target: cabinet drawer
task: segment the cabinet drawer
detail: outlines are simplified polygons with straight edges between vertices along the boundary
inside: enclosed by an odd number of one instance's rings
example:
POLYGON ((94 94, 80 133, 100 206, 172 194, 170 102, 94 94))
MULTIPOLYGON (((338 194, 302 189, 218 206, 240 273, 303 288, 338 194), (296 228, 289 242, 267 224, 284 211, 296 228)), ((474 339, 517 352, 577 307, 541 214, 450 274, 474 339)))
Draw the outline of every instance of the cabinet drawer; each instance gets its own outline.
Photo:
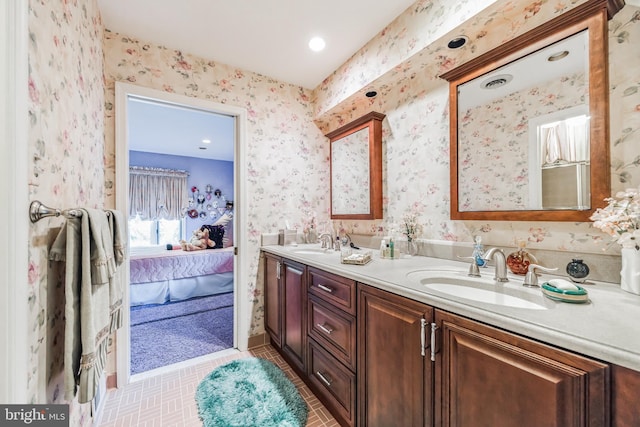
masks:
POLYGON ((321 400, 329 409, 332 409, 332 414, 338 419, 343 422, 340 424, 353 426, 355 421, 356 395, 356 376, 336 359, 322 349, 320 345, 311 339, 309 341, 309 378, 321 400))
POLYGON ((350 314, 355 315, 356 307, 356 286, 355 281, 348 279, 309 267, 309 273, 308 288, 310 293, 344 310, 350 314))
POLYGON ((312 295, 309 299, 308 307, 309 335, 316 339, 320 343, 331 353, 352 369, 355 370, 356 350, 356 324, 355 317, 349 315, 328 305, 312 295))

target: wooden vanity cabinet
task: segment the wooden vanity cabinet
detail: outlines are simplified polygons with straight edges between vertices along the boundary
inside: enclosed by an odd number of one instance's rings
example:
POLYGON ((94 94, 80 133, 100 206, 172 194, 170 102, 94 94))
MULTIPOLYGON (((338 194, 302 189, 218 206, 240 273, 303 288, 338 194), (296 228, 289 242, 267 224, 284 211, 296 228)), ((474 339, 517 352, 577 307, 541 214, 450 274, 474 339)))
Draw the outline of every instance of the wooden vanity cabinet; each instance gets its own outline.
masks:
POLYGON ((436 310, 439 349, 436 358, 436 426, 476 426, 560 427, 581 426, 600 427, 609 425, 609 369, 608 365, 534 341, 453 314, 436 310))
POLYGON ((281 347, 282 318, 281 307, 282 303, 281 292, 281 258, 264 252, 265 257, 264 270, 264 285, 265 315, 264 319, 266 332, 268 333, 272 344, 277 348, 281 347))
POLYGON ((358 390, 359 402, 358 425, 370 427, 381 426, 433 426, 433 365, 429 357, 429 339, 428 329, 433 320, 433 309, 427 305, 368 286, 360 284, 358 296, 358 346, 359 350, 358 369, 358 390))
POLYGON ((311 389, 332 413, 338 422, 344 426, 354 426, 356 422, 356 404, 357 400, 356 377, 356 282, 309 266, 307 283, 308 289, 307 311, 308 321, 308 367, 307 376, 311 389))
POLYGON ((306 371, 306 274, 307 266, 285 258, 276 257, 265 253, 265 329, 269 333, 272 344, 277 348, 297 372, 301 374, 306 371))
POLYGON ((640 372, 616 365, 611 365, 611 388, 612 392, 611 401, 611 414, 611 427, 623 427, 636 426, 640 425, 640 406, 638 403, 638 399, 640 391, 640 372))
POLYGON ((640 372, 597 361, 457 315, 439 310, 425 304, 299 263, 265 253, 265 327, 274 345, 342 426, 437 426, 596 427, 640 425, 640 407, 637 403, 637 392, 640 386, 640 372))
POLYGON ((298 372, 305 372, 306 360, 306 293, 306 266, 302 264, 283 258, 282 280, 283 298, 283 320, 282 343, 282 351, 294 365, 298 372))
POLYGON ((605 364, 449 313, 433 309, 427 305, 364 285, 360 285, 358 307, 359 358, 358 363, 358 426, 465 426, 600 427, 609 425, 609 366, 605 364), (434 362, 431 358, 431 326, 437 327, 434 339, 434 362), (421 331, 423 323, 427 323, 425 332, 421 331))

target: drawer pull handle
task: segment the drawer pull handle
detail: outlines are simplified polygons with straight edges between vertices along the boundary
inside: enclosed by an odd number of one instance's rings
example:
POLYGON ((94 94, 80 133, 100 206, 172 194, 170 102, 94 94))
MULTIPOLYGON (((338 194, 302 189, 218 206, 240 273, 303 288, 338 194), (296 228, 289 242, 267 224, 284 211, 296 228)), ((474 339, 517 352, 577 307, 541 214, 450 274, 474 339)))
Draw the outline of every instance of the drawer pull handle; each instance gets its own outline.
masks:
POLYGON ((323 374, 319 371, 317 371, 316 374, 321 381, 325 383, 328 387, 331 387, 332 381, 330 380, 323 374))
POLYGON ((319 324, 319 322, 316 326, 324 332, 329 335, 335 330, 330 327, 324 325, 327 325, 325 324, 319 324))
POLYGON ((332 293, 333 291, 333 289, 329 287, 322 284, 318 284, 317 287, 329 293, 332 293))

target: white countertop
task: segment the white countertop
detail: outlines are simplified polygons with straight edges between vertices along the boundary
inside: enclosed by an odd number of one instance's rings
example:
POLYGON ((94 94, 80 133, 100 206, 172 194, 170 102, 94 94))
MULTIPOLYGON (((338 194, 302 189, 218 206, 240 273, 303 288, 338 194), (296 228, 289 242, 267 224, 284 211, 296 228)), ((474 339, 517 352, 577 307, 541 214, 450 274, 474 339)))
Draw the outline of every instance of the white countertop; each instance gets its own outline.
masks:
MULTIPOLYGON (((529 288, 522 286, 524 276, 510 275, 507 283, 494 285, 506 293, 517 293, 545 306, 546 310, 523 309, 479 302, 445 294, 430 289, 418 282, 407 277, 408 273, 424 269, 444 269, 454 271, 453 276, 467 277, 468 263, 420 256, 408 257, 393 260, 380 258, 376 250, 371 250, 374 259, 365 266, 341 264, 339 253, 331 250, 326 253, 299 253, 309 248, 320 248, 316 245, 285 246, 271 245, 261 247, 264 251, 333 273, 403 296, 422 302, 431 306, 476 320, 578 353, 635 370, 640 371, 640 296, 627 293, 616 284, 589 281, 582 286, 588 291, 590 299, 588 303, 576 304, 554 301, 542 295, 540 288, 529 288)), ((493 267, 481 268, 482 275, 493 277, 493 267)), ((539 278, 541 283, 555 276, 543 275, 539 278)))

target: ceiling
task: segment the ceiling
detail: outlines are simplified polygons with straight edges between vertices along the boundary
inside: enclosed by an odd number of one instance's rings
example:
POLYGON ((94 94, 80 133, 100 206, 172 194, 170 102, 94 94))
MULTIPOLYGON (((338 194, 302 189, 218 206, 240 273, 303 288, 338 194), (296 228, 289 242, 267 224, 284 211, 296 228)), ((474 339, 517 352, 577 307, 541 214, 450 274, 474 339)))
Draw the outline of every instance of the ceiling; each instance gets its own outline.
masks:
MULTIPOLYGON (((371 0, 324 0, 320 1, 298 0, 228 0, 98 0, 104 26, 111 31, 195 55, 310 89, 315 88, 386 26, 413 4, 415 0, 378 1, 373 6, 371 0), (319 53, 309 50, 308 42, 312 36, 322 36, 326 42, 326 48, 319 53)), ((139 100, 130 100, 128 106, 129 145, 131 150, 233 161, 234 119, 208 112, 139 100), (211 144, 204 145, 201 139, 211 139, 211 144)))
POLYGON ((268 0, 264 1, 254 0, 98 0, 104 26, 109 30, 229 65, 251 71, 289 83, 313 89, 412 4, 416 0, 392 0, 372 2, 368 0, 268 0), (320 52, 312 52, 307 45, 312 36, 322 36, 326 42, 326 48, 320 52))
POLYGON ((235 121, 233 117, 173 104, 152 101, 146 98, 138 98, 129 96, 127 103, 127 123, 129 146, 130 150, 227 161, 234 161, 235 121), (210 140, 205 144, 203 140, 210 140))

